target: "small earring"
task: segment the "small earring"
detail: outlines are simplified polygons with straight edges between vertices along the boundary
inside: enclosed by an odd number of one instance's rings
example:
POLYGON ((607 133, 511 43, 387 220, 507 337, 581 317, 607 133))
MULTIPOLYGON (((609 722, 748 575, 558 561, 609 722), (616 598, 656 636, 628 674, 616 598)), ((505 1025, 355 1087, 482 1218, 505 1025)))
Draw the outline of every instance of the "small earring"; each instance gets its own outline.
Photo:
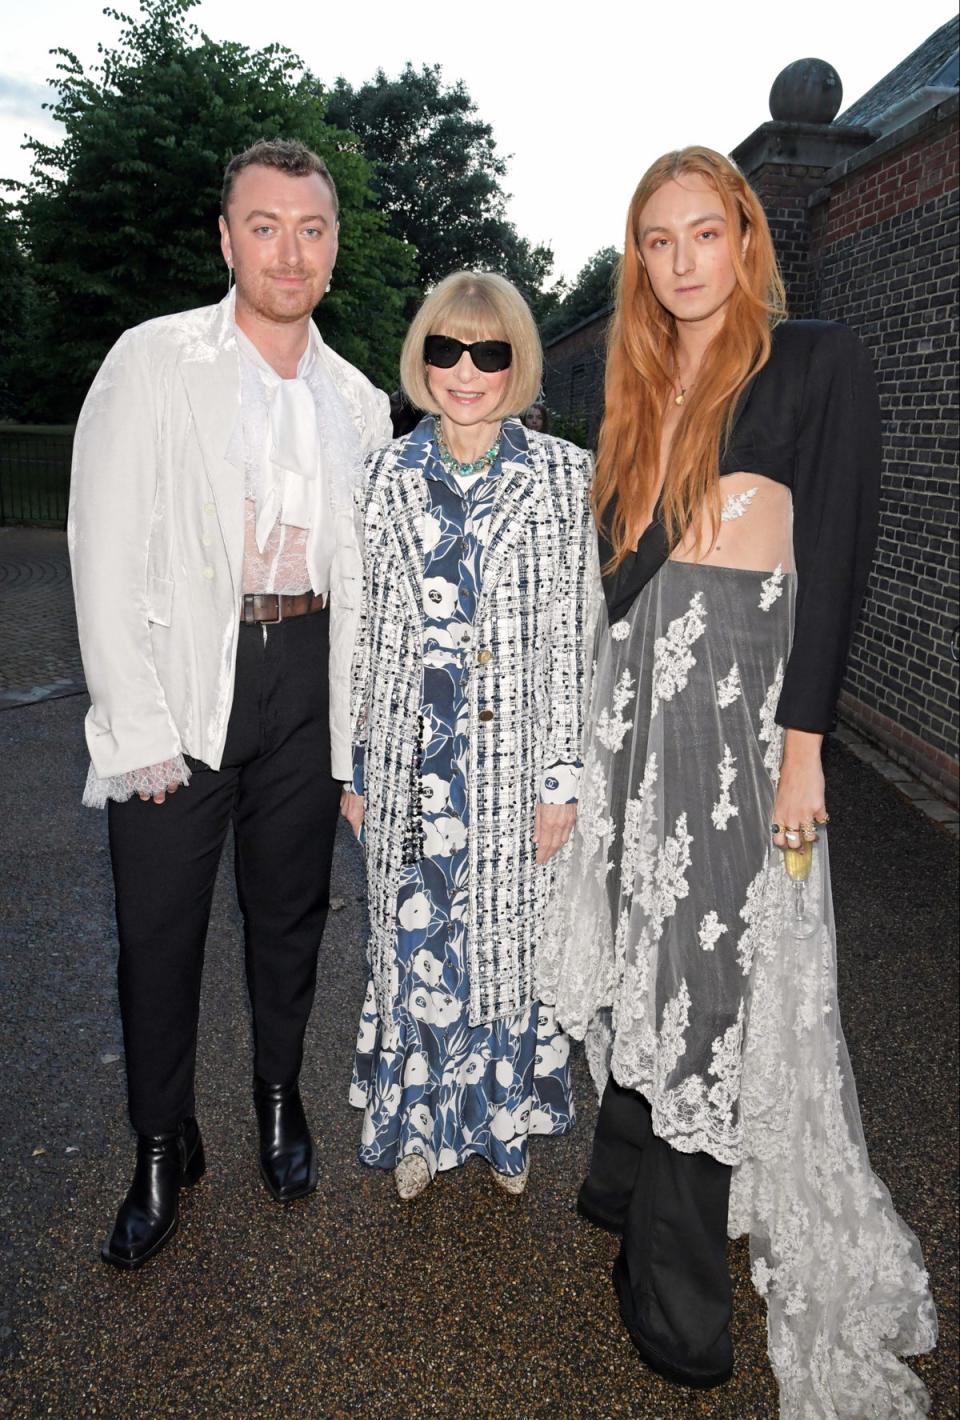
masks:
POLYGON ((325 294, 331 290, 332 284, 332 279, 327 281, 328 282, 325 288, 325 294))

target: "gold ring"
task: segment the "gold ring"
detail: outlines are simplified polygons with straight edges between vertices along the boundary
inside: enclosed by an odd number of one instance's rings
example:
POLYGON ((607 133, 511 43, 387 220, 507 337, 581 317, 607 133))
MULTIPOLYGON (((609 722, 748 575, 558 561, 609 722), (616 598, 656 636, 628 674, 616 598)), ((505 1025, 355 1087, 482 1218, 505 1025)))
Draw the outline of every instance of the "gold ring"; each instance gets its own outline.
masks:
POLYGON ((771 831, 773 836, 777 836, 783 832, 782 826, 776 822, 771 825, 771 831))
POLYGON ((791 838, 800 839, 801 835, 801 830, 798 828, 784 828, 784 835, 789 841, 791 838))

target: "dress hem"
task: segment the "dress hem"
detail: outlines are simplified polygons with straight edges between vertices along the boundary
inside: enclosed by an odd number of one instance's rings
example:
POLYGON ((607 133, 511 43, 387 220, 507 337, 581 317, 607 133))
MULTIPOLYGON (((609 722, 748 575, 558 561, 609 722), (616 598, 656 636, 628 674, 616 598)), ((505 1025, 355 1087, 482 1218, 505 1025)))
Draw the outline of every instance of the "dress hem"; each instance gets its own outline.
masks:
MULTIPOLYGON (((482 1147, 468 1148, 457 1153, 456 1160, 441 1167, 437 1164, 430 1171, 431 1180, 439 1173, 450 1172, 462 1167, 473 1157, 480 1158, 498 1173, 505 1177, 516 1177, 523 1173, 526 1166, 530 1140, 534 1138, 559 1138, 570 1134, 575 1126, 572 1122, 565 1127, 547 1134, 529 1134, 521 1150, 522 1160, 519 1168, 509 1171, 497 1168, 488 1151, 482 1147)), ((392 1172, 403 1158, 415 1155, 423 1158, 430 1169, 430 1161, 419 1149, 409 1148, 401 1153, 397 1147, 387 1151, 375 1160, 364 1158, 362 1148, 358 1152, 358 1161, 362 1166, 392 1172)))

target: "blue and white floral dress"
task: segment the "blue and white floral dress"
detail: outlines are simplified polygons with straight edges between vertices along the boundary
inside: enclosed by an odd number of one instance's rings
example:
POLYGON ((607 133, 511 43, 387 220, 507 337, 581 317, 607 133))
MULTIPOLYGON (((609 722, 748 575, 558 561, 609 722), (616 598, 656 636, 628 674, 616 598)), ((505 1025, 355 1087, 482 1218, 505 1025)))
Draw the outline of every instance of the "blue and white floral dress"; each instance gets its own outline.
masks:
MULTIPOLYGON (((472 627, 483 571, 485 536, 496 499, 502 461, 468 479, 451 472, 442 464, 432 440, 423 470, 426 483, 424 557, 422 818, 424 839, 423 857, 403 869, 397 903, 398 1009, 393 1023, 384 1026, 378 1018, 372 979, 368 986, 359 1028, 350 1102, 364 1110, 360 1157, 364 1164, 393 1169, 404 1155, 420 1154, 434 1172, 455 1168, 477 1153, 504 1175, 521 1174, 527 1162, 527 1141, 530 1134, 564 1134, 574 1125, 567 1037, 557 1028, 552 1008, 536 1004, 512 1018, 472 1027, 468 1024, 469 986, 466 963, 468 837, 468 724, 466 691, 472 627)), ((363 793, 363 751, 355 750, 354 789, 363 793)), ((553 800, 566 778, 563 765, 556 767, 553 800)))

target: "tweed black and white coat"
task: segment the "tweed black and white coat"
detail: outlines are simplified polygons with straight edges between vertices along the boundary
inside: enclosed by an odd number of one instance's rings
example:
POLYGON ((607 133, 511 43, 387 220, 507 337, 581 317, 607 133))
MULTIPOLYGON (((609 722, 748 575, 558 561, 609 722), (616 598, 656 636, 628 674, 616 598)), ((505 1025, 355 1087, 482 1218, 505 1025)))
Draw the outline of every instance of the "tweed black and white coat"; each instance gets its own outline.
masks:
MULTIPOLYGON (((587 642, 598 600, 599 577, 589 499, 591 455, 569 443, 531 431, 512 420, 504 423, 500 485, 486 541, 481 587, 471 634, 468 716, 470 821, 467 952, 471 1026, 514 1015, 533 1003, 534 958, 543 930, 546 904, 555 880, 556 861, 537 867, 532 839, 541 776, 552 764, 581 762, 587 642)), ((363 605, 353 663, 352 714, 354 739, 364 756, 366 862, 369 881, 370 959, 380 1019, 391 1022, 397 982, 395 956, 398 879, 418 823, 417 774, 422 732, 423 577, 425 493, 421 446, 407 437, 369 457, 359 495, 364 571, 363 605)))

